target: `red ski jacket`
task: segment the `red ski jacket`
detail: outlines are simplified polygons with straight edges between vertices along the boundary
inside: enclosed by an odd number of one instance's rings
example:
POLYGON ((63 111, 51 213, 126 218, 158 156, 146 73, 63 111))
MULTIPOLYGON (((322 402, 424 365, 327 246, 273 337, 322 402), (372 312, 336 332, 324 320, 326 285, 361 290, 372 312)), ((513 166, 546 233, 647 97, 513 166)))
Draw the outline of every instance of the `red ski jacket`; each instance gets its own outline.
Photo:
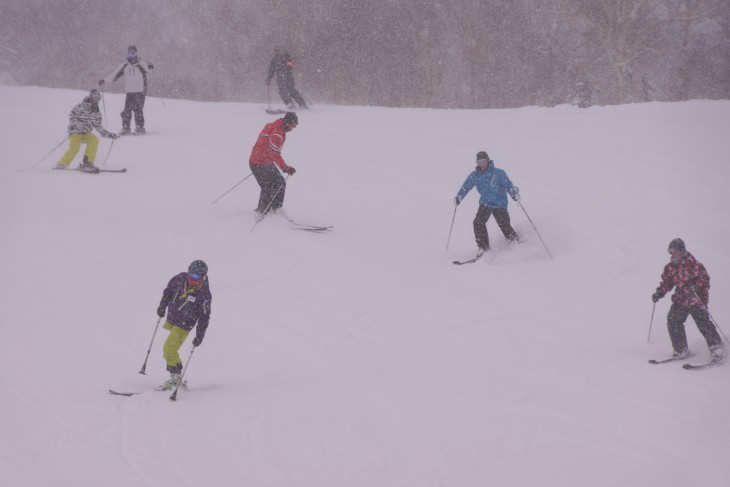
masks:
POLYGON ((283 171, 288 167, 281 155, 281 150, 286 139, 286 135, 283 126, 283 117, 266 125, 260 133, 254 146, 249 160, 250 164, 264 165, 271 164, 275 164, 283 171))
POLYGON ((698 261, 689 252, 685 252, 678 263, 671 262, 665 266, 657 292, 663 295, 670 291, 672 288, 676 287, 676 292, 671 296, 672 302, 687 306, 707 306, 709 299, 710 278, 704 266, 698 261), (693 285, 697 296, 689 288, 693 285))

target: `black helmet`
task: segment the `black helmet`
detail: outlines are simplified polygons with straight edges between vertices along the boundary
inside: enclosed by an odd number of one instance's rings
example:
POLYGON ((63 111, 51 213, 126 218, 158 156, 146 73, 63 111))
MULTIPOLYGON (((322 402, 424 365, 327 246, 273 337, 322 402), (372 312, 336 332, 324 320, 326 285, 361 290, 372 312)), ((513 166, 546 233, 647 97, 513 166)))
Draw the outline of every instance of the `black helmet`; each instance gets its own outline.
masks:
POLYGON ((293 126, 298 125, 298 117, 296 113, 294 112, 288 112, 284 115, 283 120, 286 125, 293 126))
POLYGON ((188 274, 192 276, 194 274, 200 276, 201 281, 207 274, 208 270, 208 266, 204 261, 200 260, 194 260, 190 265, 188 269, 188 274))
POLYGON ((682 252, 686 252, 686 249, 685 244, 681 238, 674 238, 669 244, 668 249, 669 251, 676 250, 682 252))
POLYGON ((476 155, 476 159, 477 161, 484 160, 488 161, 490 160, 488 155, 486 151, 479 151, 476 155))

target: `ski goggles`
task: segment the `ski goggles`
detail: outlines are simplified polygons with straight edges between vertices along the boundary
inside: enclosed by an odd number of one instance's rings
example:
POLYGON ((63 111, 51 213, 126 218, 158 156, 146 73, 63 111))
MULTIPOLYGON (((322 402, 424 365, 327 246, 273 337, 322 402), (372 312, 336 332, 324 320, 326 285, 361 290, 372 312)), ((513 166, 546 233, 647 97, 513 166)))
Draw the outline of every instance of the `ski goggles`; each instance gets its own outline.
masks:
POLYGON ((137 52, 135 51, 130 50, 127 54, 127 57, 137 57, 137 52))
POLYGON ((189 273, 188 275, 191 280, 198 281, 202 281, 203 277, 203 275, 198 273, 189 273))

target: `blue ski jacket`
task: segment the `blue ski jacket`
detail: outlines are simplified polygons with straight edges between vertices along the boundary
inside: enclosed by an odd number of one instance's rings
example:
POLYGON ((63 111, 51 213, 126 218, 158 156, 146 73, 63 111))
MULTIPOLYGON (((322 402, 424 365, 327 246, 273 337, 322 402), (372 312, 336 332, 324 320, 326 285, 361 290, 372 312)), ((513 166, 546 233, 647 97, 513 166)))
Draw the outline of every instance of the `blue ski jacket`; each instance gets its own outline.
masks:
POLYGON ((480 205, 496 208, 506 209, 508 206, 507 194, 513 195, 519 192, 518 188, 512 184, 505 171, 494 167, 494 162, 490 160, 487 168, 482 171, 477 167, 466 179, 458 193, 458 198, 463 199, 471 189, 475 187, 481 196, 479 201, 480 205))

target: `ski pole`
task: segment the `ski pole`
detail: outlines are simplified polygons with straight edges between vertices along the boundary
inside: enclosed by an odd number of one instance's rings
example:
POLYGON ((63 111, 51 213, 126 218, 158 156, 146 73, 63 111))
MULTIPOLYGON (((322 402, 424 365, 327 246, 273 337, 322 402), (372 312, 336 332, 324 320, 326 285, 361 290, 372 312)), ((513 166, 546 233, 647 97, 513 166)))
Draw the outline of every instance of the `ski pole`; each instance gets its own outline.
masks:
POLYGON ((116 141, 113 138, 108 151, 106 157, 103 162, 102 165, 105 165, 108 160, 110 154, 114 143, 116 141))
POLYGON ((65 142, 69 139, 67 135, 60 143, 44 156, 36 163, 31 167, 34 168, 38 165, 57 149, 65 142))
POLYGON ((451 236, 455 220, 456 213, 458 206, 459 205, 455 205, 454 213, 453 215, 450 229, 448 239, 447 238, 446 250, 448 250, 451 236))
POLYGON ((167 107, 166 108, 166 103, 164 98, 160 97, 160 99, 162 103, 164 108, 166 109, 167 107))
MULTIPOLYGON (((289 176, 288 174, 284 179, 284 182, 279 187, 272 197, 272 198, 269 204, 268 204, 263 212, 264 216, 266 214, 273 203, 275 199, 278 194, 284 187, 289 176)), ((253 232, 258 224, 261 220, 257 220, 251 230, 251 232, 253 232)))
POLYGON ((654 302, 653 306, 650 320, 650 324, 648 336, 647 343, 650 343, 650 339, 653 322, 653 319, 656 306, 656 302, 654 302))
POLYGON ((192 356, 196 347, 194 346, 193 346, 186 362, 185 367, 184 367, 180 378, 180 382, 177 385, 174 391, 170 397, 170 401, 171 400, 175 401, 177 397, 177 393, 180 386, 183 382, 183 379, 189 363, 192 356))
POLYGON ((271 107, 271 99, 270 84, 267 84, 268 100, 268 108, 270 111, 271 107))
POLYGON ((246 180, 253 175, 253 172, 247 176, 232 187, 212 202, 211 205, 215 204, 218 200, 222 199, 223 197, 234 189, 246 180))
MULTIPOLYGON (((714 325, 722 336, 725 341, 726 345, 728 342, 728 340, 723 331, 717 323, 714 318, 710 313, 708 307, 703 303, 701 307, 707 312, 707 313, 710 320, 714 325)), ((691 289, 692 292, 695 297, 702 302, 702 301, 695 290, 691 289)))
POLYGON ((105 125, 107 121, 108 122, 106 111, 104 94, 103 87, 103 85, 100 85, 100 91, 101 95, 102 103, 104 114, 104 119, 105 125))
POLYGON ((139 373, 145 375, 146 373, 146 369, 147 361, 149 357, 154 340, 160 323, 163 317, 159 317, 156 325, 154 331, 151 342, 150 343, 143 365, 139 373))
POLYGON ((524 207, 521 202, 522 201, 517 201, 518 204, 522 209, 541 241, 552 261, 554 259, 548 248, 545 243, 533 222, 527 213, 524 207))

